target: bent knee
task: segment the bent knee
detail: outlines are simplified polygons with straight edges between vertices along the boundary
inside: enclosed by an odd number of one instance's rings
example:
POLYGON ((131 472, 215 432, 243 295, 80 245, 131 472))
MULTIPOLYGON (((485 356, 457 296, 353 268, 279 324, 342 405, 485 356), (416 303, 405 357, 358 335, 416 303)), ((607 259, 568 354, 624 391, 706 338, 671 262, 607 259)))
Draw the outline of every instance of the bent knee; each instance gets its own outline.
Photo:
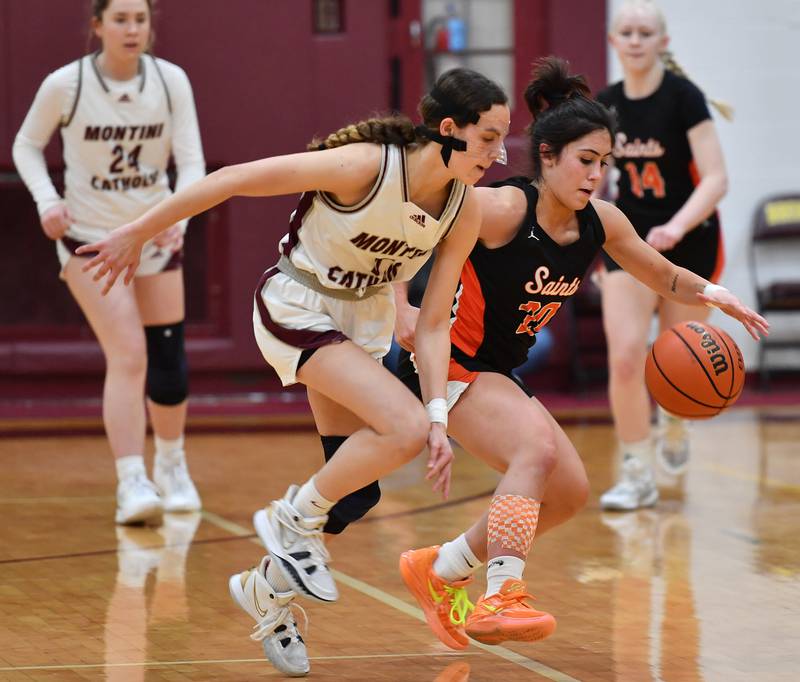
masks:
POLYGON ((402 419, 396 421, 393 430, 386 436, 391 444, 391 448, 402 461, 406 462, 412 460, 423 450, 426 445, 430 429, 430 423, 425 410, 420 404, 418 409, 412 410, 402 419))

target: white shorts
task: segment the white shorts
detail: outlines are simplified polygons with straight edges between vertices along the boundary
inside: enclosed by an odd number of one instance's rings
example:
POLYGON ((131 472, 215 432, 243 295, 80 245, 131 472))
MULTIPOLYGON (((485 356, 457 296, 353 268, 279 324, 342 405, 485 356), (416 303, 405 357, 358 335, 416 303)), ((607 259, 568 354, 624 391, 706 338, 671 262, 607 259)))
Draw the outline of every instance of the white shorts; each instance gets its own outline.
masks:
POLYGON ((379 361, 389 352, 393 333, 395 314, 394 296, 390 286, 370 297, 354 301, 337 299, 314 291, 273 268, 264 273, 255 292, 253 322, 256 341, 265 359, 275 370, 284 387, 297 382, 296 373, 301 354, 305 351, 348 339, 379 361))
MULTIPOLYGON (((139 264, 134 276, 139 277, 154 275, 169 270, 177 269, 182 266, 183 254, 182 249, 176 252, 158 247, 154 242, 149 241, 144 244, 139 264)), ((84 232, 71 228, 62 238, 56 241, 56 249, 61 267, 60 276, 63 280, 64 269, 78 246, 93 243, 106 237, 108 233, 90 232, 84 232)))

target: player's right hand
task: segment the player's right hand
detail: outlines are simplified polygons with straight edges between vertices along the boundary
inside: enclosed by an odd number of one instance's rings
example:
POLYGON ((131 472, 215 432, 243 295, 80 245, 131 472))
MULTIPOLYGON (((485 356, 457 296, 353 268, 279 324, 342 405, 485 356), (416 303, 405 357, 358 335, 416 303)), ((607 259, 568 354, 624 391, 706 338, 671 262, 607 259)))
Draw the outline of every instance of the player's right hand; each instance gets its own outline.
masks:
POLYGON ((47 237, 52 240, 58 240, 65 234, 71 224, 73 223, 73 219, 65 203, 62 202, 44 212, 40 219, 41 225, 47 237))
POLYGON ((398 305, 396 311, 395 328, 394 333, 398 344, 402 348, 410 352, 414 352, 415 331, 416 325, 420 310, 414 306, 408 305, 398 305))
POLYGON ((124 272, 124 282, 127 286, 132 280, 139 264, 144 240, 137 236, 133 222, 114 230, 104 239, 94 243, 81 246, 76 251, 77 255, 91 256, 89 261, 81 268, 84 273, 96 268, 92 280, 97 281, 106 277, 102 293, 106 295, 120 275, 124 272))

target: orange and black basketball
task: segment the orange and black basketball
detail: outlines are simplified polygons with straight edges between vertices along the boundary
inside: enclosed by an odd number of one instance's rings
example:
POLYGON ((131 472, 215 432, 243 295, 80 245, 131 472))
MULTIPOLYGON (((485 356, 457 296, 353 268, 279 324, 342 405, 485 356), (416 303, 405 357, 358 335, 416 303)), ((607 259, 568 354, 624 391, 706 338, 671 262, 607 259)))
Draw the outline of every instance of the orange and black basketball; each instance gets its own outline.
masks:
POLYGON ((654 343, 647 357, 645 371, 646 384, 655 401, 669 412, 680 417, 692 419, 703 419, 713 417, 734 403, 738 398, 744 385, 745 369, 741 351, 728 334, 709 324, 690 321, 677 324, 660 334, 654 343))

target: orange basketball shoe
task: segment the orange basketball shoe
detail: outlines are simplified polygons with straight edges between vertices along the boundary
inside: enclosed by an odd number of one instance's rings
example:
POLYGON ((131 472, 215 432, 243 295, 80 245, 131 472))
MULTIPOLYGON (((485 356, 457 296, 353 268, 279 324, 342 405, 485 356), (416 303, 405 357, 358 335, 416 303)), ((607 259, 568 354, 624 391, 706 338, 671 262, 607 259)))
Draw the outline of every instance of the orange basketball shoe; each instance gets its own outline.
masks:
POLYGON ((415 550, 408 550, 401 555, 399 563, 400 572, 406 586, 423 610, 427 623, 440 640, 447 646, 456 650, 466 649, 469 641, 464 629, 467 615, 475 607, 469 600, 465 586, 471 582, 471 578, 448 583, 434 573, 433 564, 438 554, 439 545, 415 550))
POLYGON ((498 644, 506 640, 521 641, 537 641, 550 636, 555 630, 556 622, 553 616, 545 612, 535 610, 527 601, 534 598, 525 591, 525 583, 509 577, 503 584, 499 593, 479 599, 472 614, 467 619, 465 631, 470 637, 485 644, 498 644))

